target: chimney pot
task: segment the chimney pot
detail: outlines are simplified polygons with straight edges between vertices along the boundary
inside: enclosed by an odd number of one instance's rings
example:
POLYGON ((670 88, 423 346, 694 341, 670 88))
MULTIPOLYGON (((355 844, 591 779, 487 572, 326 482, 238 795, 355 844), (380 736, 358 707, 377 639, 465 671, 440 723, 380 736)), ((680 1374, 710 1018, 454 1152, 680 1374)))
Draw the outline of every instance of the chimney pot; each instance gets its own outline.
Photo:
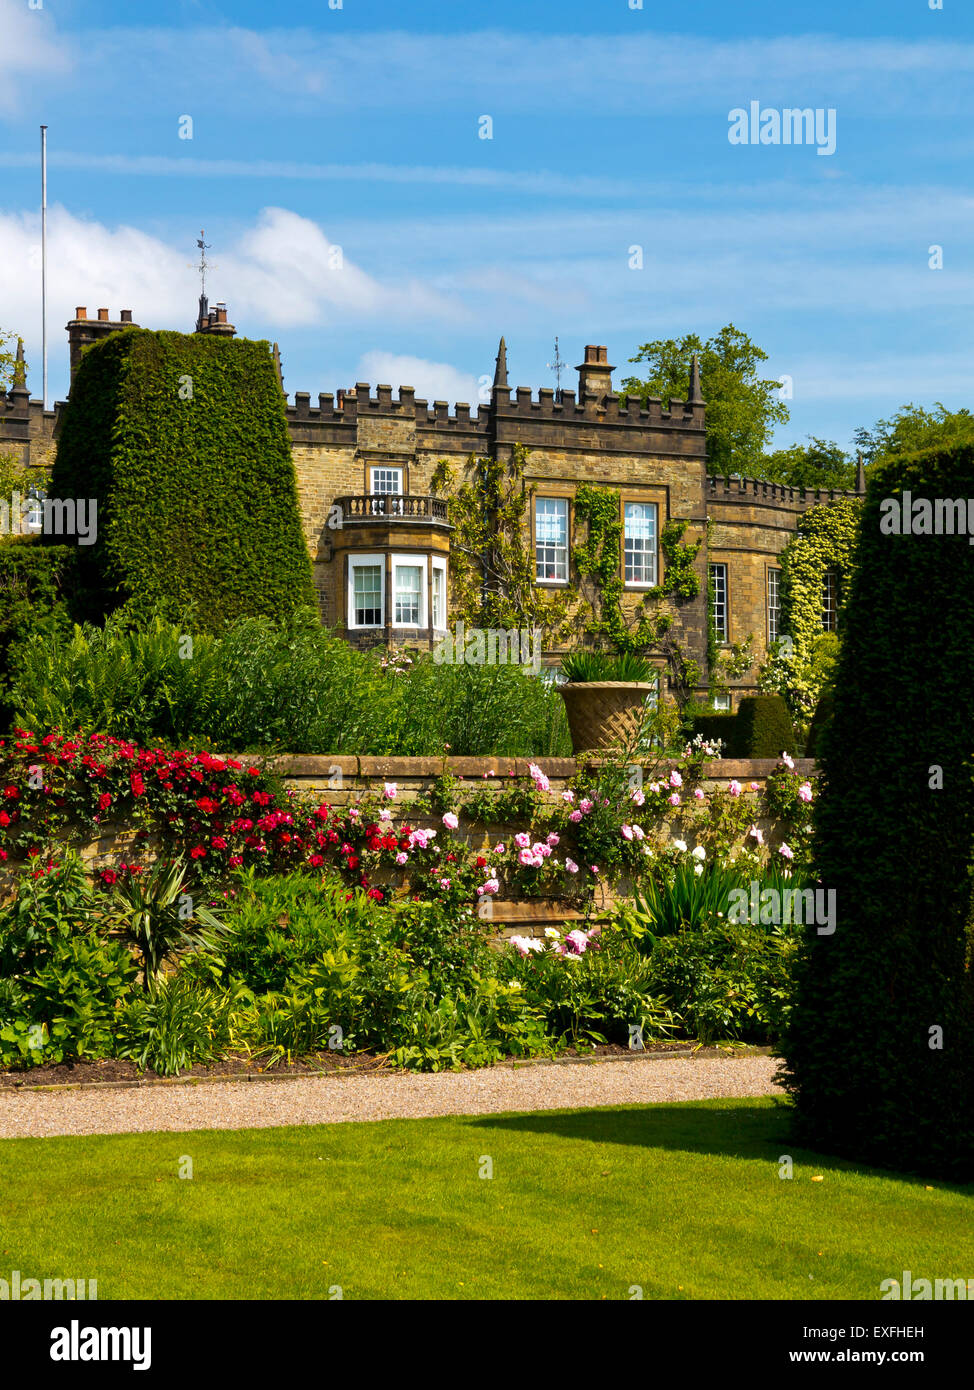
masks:
POLYGON ((99 308, 97 312, 99 321, 109 321, 109 312, 108 308, 99 308))
POLYGON ((120 312, 120 320, 124 323, 132 323, 132 309, 122 309, 120 312))
POLYGON ((217 318, 217 323, 222 324, 227 323, 227 309, 219 305, 216 312, 217 318))
POLYGON ((81 320, 87 320, 87 311, 85 306, 76 307, 76 319, 81 320))
POLYGON ((594 345, 585 345, 585 361, 586 363, 598 361, 598 348, 594 345))

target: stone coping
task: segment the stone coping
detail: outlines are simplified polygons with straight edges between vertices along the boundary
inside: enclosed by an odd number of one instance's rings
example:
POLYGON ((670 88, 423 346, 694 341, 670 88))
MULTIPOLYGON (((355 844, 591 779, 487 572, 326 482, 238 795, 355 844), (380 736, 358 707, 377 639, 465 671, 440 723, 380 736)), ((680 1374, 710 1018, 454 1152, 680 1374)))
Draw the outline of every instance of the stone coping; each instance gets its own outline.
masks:
MULTIPOLYGON (((550 778, 569 779, 582 770, 596 770, 599 764, 588 760, 540 757, 536 759, 462 756, 452 757, 279 754, 263 755, 234 754, 237 760, 245 764, 269 762, 278 775, 297 778, 328 777, 339 771, 345 776, 391 780, 397 778, 436 777, 447 773, 454 776, 482 778, 485 772, 492 772, 495 777, 528 777, 532 761, 550 778)), ((702 779, 751 781, 766 778, 778 764, 779 758, 758 759, 721 759, 705 762, 701 769, 702 779)), ((814 759, 794 758, 795 771, 807 776, 816 775, 817 765, 814 759)), ((663 761, 661 768, 678 765, 675 759, 663 761)))

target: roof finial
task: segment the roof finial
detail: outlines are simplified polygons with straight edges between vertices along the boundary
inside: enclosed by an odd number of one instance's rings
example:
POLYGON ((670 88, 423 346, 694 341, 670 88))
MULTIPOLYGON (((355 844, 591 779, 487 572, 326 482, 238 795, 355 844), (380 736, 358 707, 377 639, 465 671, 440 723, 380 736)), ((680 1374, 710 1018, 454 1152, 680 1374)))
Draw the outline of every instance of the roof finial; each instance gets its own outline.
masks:
POLYGON ((23 342, 22 338, 18 338, 18 342, 13 370, 12 391, 27 392, 26 373, 26 368, 23 342))
POLYGON ((698 356, 695 352, 692 358, 688 401, 689 405, 701 405, 705 403, 703 399, 701 391, 700 369, 698 356))
POLYGON ((498 353, 496 358, 495 371, 493 385, 495 389, 499 387, 508 387, 506 345, 505 338, 502 336, 500 340, 498 353))

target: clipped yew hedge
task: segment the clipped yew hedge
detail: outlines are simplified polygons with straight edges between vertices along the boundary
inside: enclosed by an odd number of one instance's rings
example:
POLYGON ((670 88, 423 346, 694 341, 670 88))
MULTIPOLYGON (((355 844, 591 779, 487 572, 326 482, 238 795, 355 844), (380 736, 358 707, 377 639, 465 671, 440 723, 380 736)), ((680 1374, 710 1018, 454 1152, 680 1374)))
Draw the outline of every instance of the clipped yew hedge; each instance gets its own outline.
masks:
POLYGON ((821 791, 816 814, 814 857, 825 890, 835 890, 836 931, 827 937, 810 928, 784 1051, 802 1139, 824 1149, 883 1165, 965 1180, 974 1179, 974 979, 972 975, 972 849, 974 842, 974 553, 965 535, 883 534, 881 502, 910 491, 914 499, 963 499, 974 495, 974 446, 897 457, 871 471, 836 677, 831 725, 821 747, 821 791))
POLYGON ((113 334, 84 352, 63 420, 50 492, 53 497, 84 497, 98 500, 97 543, 77 549, 78 599, 82 615, 97 621, 122 606, 139 623, 162 604, 174 617, 194 608, 195 630, 217 631, 236 618, 252 616, 283 617, 314 601, 310 561, 302 533, 284 401, 267 342, 131 329, 113 334))

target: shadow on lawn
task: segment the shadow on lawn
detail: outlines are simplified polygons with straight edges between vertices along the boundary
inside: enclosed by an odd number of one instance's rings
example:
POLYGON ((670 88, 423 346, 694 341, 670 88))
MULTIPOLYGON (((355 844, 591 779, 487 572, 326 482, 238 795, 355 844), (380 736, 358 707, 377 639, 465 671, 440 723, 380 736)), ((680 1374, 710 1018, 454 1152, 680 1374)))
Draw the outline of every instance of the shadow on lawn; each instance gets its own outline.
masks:
MULTIPOLYGON (((484 1115, 471 1122, 474 1127, 500 1129, 513 1133, 533 1133, 596 1143, 611 1143, 778 1163, 781 1156, 787 1154, 798 1164, 922 1185, 926 1182, 922 1176, 860 1164, 852 1160, 802 1147, 793 1138, 791 1105, 781 1101, 768 1108, 730 1102, 716 1109, 700 1108, 694 1104, 673 1104, 510 1115, 484 1115)), ((974 1187, 938 1181, 937 1188, 974 1196, 974 1187)))

